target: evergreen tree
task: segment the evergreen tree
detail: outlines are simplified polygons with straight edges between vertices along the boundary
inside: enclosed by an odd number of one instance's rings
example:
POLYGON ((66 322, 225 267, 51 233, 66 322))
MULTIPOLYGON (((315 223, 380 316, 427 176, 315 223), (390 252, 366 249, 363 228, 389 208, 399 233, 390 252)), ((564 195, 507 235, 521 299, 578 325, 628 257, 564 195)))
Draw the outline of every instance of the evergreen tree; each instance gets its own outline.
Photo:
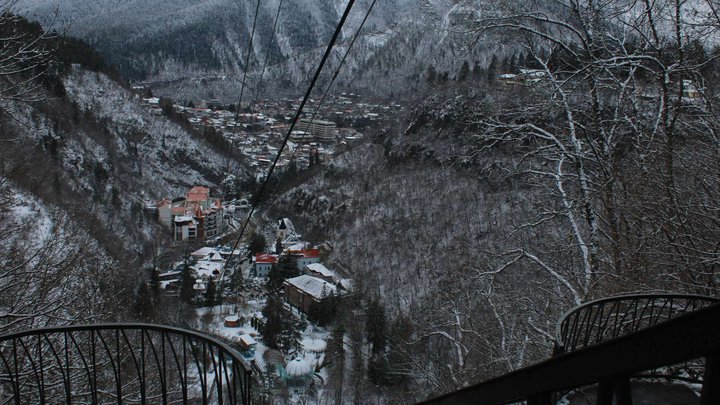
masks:
POLYGON ((151 295, 146 283, 142 282, 140 285, 136 296, 134 308, 135 315, 137 319, 143 321, 147 321, 151 320, 153 312, 153 304, 151 295))
POLYGON ((472 72, 471 70, 472 76, 475 80, 476 79, 480 78, 482 74, 482 69, 479 64, 479 63, 477 60, 473 62, 472 72))
POLYGON ((371 381, 376 385, 386 386, 390 384, 389 371, 389 366, 387 358, 385 355, 377 353, 372 353, 368 362, 368 376, 371 381))
POLYGON ((150 278, 149 283, 150 291, 154 301, 157 303, 160 297, 161 291, 160 281, 159 274, 159 270, 154 266, 150 271, 150 278))
POLYGON ((487 74, 486 78, 488 83, 494 83, 496 79, 498 67, 498 60, 497 58, 494 54, 491 59, 489 66, 488 64, 487 74))
POLYGON ((327 387, 334 390, 332 395, 335 399, 335 403, 340 403, 343 396, 343 383, 345 379, 346 360, 345 351, 345 344, 344 339, 346 332, 345 326, 341 322, 331 331, 331 337, 328 342, 327 348, 327 352, 324 365, 328 367, 329 376, 329 380, 335 382, 334 388, 327 387))
POLYGON ((333 293, 327 294, 325 290, 323 290, 322 297, 319 302, 312 302, 309 308, 308 315, 308 319, 319 326, 325 327, 332 323, 336 317, 339 301, 339 297, 333 293))
POLYGON ((430 65, 428 68, 427 73, 427 83, 431 86, 435 84, 437 79, 437 73, 434 66, 430 65))
POLYGON ((185 303, 192 304, 194 296, 194 289, 195 279, 189 266, 187 259, 186 259, 181 275, 180 300, 185 303))
POLYGON ((215 281, 210 277, 204 296, 205 306, 210 307, 214 307, 217 303, 217 290, 215 281))
POLYGON ((160 100, 160 107, 162 110, 163 115, 167 117, 174 117, 175 115, 175 110, 172 99, 164 97, 163 96, 160 100))
POLYGON ((248 245, 248 250, 251 257, 258 253, 263 253, 267 247, 267 243, 265 237, 261 234, 254 232, 251 236, 250 241, 248 245))
POLYGON ((263 337, 263 341, 268 347, 276 349, 278 348, 278 339, 283 329, 282 311, 283 312, 282 302, 278 294, 272 294, 268 296, 265 306, 262 308, 262 313, 265 318, 265 324, 261 331, 263 337))
POLYGON ((301 342, 302 338, 302 333, 307 327, 307 323, 304 319, 304 317, 299 319, 287 313, 283 325, 283 329, 278 341, 280 347, 287 353, 302 350, 302 346, 301 342))
POLYGON ((280 238, 277 238, 276 241, 275 246, 275 250, 276 254, 282 254, 283 250, 283 247, 282 242, 280 238))
POLYGON ((508 71, 512 73, 518 73, 518 69, 516 56, 512 55, 511 57, 507 59, 506 66, 506 71, 508 71))
POLYGON ((280 289, 286 279, 298 276, 299 272, 297 268, 297 262, 295 258, 289 255, 282 255, 277 264, 273 265, 269 273, 267 286, 270 291, 276 291, 280 289))
POLYGON ((467 80, 470 75, 470 69, 468 61, 464 61, 458 73, 457 77, 457 81, 462 81, 460 82, 467 80))
POLYGON ((245 281, 243 273, 242 275, 242 270, 238 267, 232 272, 231 279, 231 286, 234 291, 240 291, 244 289, 245 287, 245 281))
POLYGON ((385 351, 387 340, 387 330, 385 310, 383 304, 376 298, 369 302, 366 314, 366 335, 369 342, 372 346, 373 353, 382 353, 385 351))

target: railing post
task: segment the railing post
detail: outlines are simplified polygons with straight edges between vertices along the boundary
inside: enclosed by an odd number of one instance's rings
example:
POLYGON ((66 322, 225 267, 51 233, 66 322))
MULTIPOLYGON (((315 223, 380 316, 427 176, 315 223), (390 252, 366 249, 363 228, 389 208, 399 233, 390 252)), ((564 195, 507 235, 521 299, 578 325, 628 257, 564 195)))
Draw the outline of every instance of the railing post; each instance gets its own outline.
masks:
POLYGON ((703 379, 703 384, 700 405, 706 405, 716 404, 720 403, 720 353, 716 353, 705 358, 705 369, 703 379))
POLYGON ((537 394, 531 397, 527 398, 527 405, 551 405, 552 401, 552 393, 548 392, 544 393, 537 394))
POLYGON ((616 405, 632 405, 632 397, 630 381, 629 377, 623 377, 615 381, 614 391, 616 403, 616 405))
POLYGON ((613 403, 616 405, 632 405, 631 387, 629 377, 620 377, 612 380, 603 380, 598 383, 596 402, 597 405, 612 405, 613 403))
POLYGON ((613 383, 608 380, 605 380, 598 382, 597 387, 596 401, 596 405, 612 405, 613 397, 613 383))

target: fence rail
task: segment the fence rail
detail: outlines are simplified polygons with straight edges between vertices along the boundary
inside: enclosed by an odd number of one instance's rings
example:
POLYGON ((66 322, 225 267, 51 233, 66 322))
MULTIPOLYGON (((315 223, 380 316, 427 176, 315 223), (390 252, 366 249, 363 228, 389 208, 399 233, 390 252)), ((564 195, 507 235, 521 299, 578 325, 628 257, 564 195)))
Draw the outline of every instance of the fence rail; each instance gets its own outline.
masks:
POLYGON ((697 295, 683 294, 637 294, 610 297, 588 302, 571 309, 561 317, 556 330, 555 352, 559 353, 571 351, 603 342, 607 340, 643 329, 685 313, 694 311, 719 302, 718 298, 697 295))
POLYGON ((151 324, 133 323, 82 325, 29 330, 0 336, 0 404, 57 403, 125 404, 188 403, 243 405, 250 403, 251 387, 251 368, 238 352, 218 339, 186 329, 151 324))
POLYGON ((548 360, 476 385, 471 386, 421 403, 430 405, 441 404, 504 404, 523 401, 534 405, 551 404, 555 393, 593 385, 597 386, 597 405, 624 405, 632 403, 629 380, 631 376, 639 372, 676 364, 696 359, 705 359, 705 364, 701 400, 702 405, 720 404, 720 304, 715 304, 656 323, 644 328, 571 351, 564 352, 548 360))

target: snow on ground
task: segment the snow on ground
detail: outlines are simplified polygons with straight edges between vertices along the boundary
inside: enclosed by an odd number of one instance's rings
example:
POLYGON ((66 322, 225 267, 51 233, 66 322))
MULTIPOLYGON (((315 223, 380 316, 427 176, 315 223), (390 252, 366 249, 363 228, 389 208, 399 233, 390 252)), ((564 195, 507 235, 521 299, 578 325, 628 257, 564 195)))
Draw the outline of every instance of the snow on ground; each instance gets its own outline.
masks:
POLYGON ((26 237, 28 242, 32 243, 34 247, 38 247, 52 237, 54 222, 47 207, 41 201, 31 194, 22 191, 11 186, 8 191, 11 196, 8 211, 10 223, 20 226, 29 231, 26 237))
MULTIPOLYGON (((269 366, 276 366, 266 364, 265 355, 269 349, 262 341, 262 335, 250 325, 249 320, 253 314, 259 312, 264 304, 264 301, 251 300, 242 308, 238 308, 238 312, 233 312, 231 305, 218 306, 212 309, 212 318, 208 321, 208 314, 211 308, 197 308, 196 312, 201 322, 201 329, 206 332, 223 338, 231 342, 237 343, 241 335, 248 334, 254 337, 258 342, 255 348, 254 361, 261 370, 267 371, 269 366), (239 327, 225 327, 224 322, 226 316, 236 315, 247 321, 239 327)), ((325 359, 325 352, 330 334, 328 330, 310 325, 302 332, 300 343, 302 347, 301 354, 304 360, 315 368, 323 363, 325 359)), ((328 380, 328 370, 324 367, 319 373, 324 382, 328 380)), ((284 358, 283 367, 298 354, 292 353, 284 358)))

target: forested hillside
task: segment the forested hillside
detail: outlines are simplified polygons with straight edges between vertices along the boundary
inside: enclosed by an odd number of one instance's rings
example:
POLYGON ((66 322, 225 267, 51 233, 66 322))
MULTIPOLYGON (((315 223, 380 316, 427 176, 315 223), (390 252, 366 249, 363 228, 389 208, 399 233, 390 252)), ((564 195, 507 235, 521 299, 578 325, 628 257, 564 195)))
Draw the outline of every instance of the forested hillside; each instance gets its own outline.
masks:
MULTIPOLYGON (((265 368, 257 398, 280 402, 299 399, 279 370, 300 354, 303 332, 320 333, 330 355, 301 373, 312 383, 304 395, 346 403, 412 403, 520 368, 551 356, 556 322, 565 310, 594 299, 624 293, 651 292, 693 293, 716 297, 720 294, 720 117, 716 103, 720 94, 720 20, 714 2, 507 2, 489 4, 474 0, 397 0, 379 5, 333 90, 353 89, 363 94, 338 97, 335 114, 357 113, 368 127, 351 129, 327 122, 330 141, 295 133, 293 148, 264 195, 238 162, 231 161, 236 195, 246 209, 259 201, 258 214, 246 220, 255 230, 247 251, 255 254, 255 264, 238 265, 221 297, 236 300, 234 323, 251 316, 256 324, 243 330, 262 340, 263 351, 251 352, 257 369, 265 368), (290 302, 286 281, 299 275, 307 250, 324 263, 332 283, 321 282, 306 309, 290 302), (379 119, 364 96, 401 98, 409 113, 385 105, 386 119, 379 119), (311 159, 307 170, 292 159, 305 147, 311 159), (260 258, 267 276, 257 275, 260 258)), ((71 31, 83 36, 118 67, 119 73, 81 41, 52 39, 37 26, 8 14, 0 14, 0 24, 16 42, 0 51, 0 235, 3 246, 0 285, 12 293, 0 296, 0 306, 15 315, 7 329, 56 323, 121 318, 135 297, 143 267, 156 251, 163 232, 144 211, 144 202, 177 194, 198 183, 216 188, 226 176, 225 137, 212 147, 185 127, 139 106, 140 98, 117 81, 118 75, 151 82, 155 90, 179 100, 216 98, 236 102, 245 65, 255 82, 268 60, 267 91, 278 99, 272 124, 262 112, 248 112, 242 153, 253 158, 257 174, 271 173, 277 144, 291 127, 277 124, 295 104, 285 96, 307 80, 345 2, 336 0, 289 2, 277 33, 270 28, 279 0, 262 2, 257 37, 246 61, 255 2, 167 0, 158 3, 129 0, 81 2, 18 1, 19 10, 46 18, 56 6, 72 22, 71 31)), ((219 292, 208 283, 203 321, 234 337, 221 314, 211 312, 219 292)), ((356 14, 320 83, 329 79, 363 14, 356 14)), ((179 295, 190 304, 197 279, 185 259, 179 295)))
MULTIPOLYGON (((547 358, 551 352, 555 323, 563 311, 582 302, 621 293, 656 291, 688 292, 716 296, 719 291, 717 249, 720 170, 716 132, 719 122, 714 102, 718 87, 717 51, 682 37, 680 43, 657 37, 634 37, 630 40, 569 27, 559 28, 543 16, 512 9, 516 14, 488 17, 486 28, 516 26, 518 39, 544 28, 540 44, 554 43, 555 51, 545 54, 542 47, 528 49, 537 76, 471 76, 464 82, 436 85, 430 95, 418 103, 401 130, 381 133, 370 143, 327 162, 322 173, 282 196, 273 209, 279 215, 291 215, 317 239, 332 243, 331 264, 362 282, 363 297, 371 306, 379 299, 389 317, 384 350, 373 350, 367 365, 373 383, 386 386, 394 400, 407 401, 408 390, 420 396, 442 393, 547 358), (577 43, 567 43, 569 34, 581 37, 577 43)), ((581 12, 570 19, 571 27, 594 24, 619 27, 618 14, 602 9, 589 22, 581 12)), ((637 18, 634 29, 670 32, 668 21, 637 18)))
MULTIPOLYGON (((239 96, 245 66, 249 65, 249 83, 254 90, 264 72, 263 94, 300 95, 321 55, 323 43, 327 43, 345 2, 337 0, 309 1, 283 1, 275 31, 273 30, 280 1, 261 1, 251 50, 250 40, 255 14, 255 1, 214 0, 197 2, 181 0, 169 0, 150 2, 132 0, 114 1, 47 1, 21 0, 15 9, 31 18, 35 18, 87 40, 128 79, 151 82, 156 93, 170 96, 177 100, 220 98, 226 104, 239 96)), ((488 68, 494 55, 499 61, 508 61, 519 47, 516 43, 500 45, 498 37, 489 37, 479 41, 475 34, 466 30, 484 9, 495 7, 475 0, 377 1, 335 84, 338 89, 360 92, 368 96, 412 96, 422 89, 429 70, 435 70, 446 80, 456 78, 464 62, 478 71, 488 68)), ((343 31, 337 51, 327 71, 331 73, 355 34, 372 1, 363 0, 357 2, 343 31)), ((321 78, 326 82, 332 76, 328 73, 321 78)))
POLYGON ((4 289, 0 304, 10 312, 12 321, 2 328, 18 328, 65 322, 111 319, 128 315, 121 308, 131 308, 139 281, 148 276, 141 269, 151 260, 155 249, 170 238, 146 209, 146 204, 184 191, 194 184, 219 185, 228 160, 182 127, 140 106, 140 98, 111 77, 115 75, 91 48, 79 41, 54 38, 33 25, 11 15, 3 15, 2 30, 15 33, 16 42, 5 47, 1 76, 2 90, 0 97, 0 167, 2 262, 0 281, 4 289), (28 58, 13 62, 12 52, 21 52, 28 58))

